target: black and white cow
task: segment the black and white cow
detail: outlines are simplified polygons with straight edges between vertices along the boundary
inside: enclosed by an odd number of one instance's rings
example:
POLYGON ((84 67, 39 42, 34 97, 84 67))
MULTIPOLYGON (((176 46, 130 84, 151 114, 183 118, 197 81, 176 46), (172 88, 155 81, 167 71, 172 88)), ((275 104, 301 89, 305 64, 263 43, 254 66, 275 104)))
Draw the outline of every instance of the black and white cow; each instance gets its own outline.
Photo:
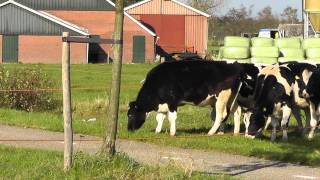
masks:
POLYGON ((261 131, 264 125, 267 118, 270 117, 272 122, 273 130, 271 137, 271 140, 275 140, 276 136, 276 127, 278 123, 277 121, 281 118, 281 126, 283 130, 283 139, 287 141, 287 126, 288 120, 291 114, 292 107, 291 106, 292 89, 294 84, 294 77, 290 69, 286 67, 282 67, 278 65, 272 65, 266 67, 262 69, 258 78, 254 101, 255 101, 255 106, 252 114, 250 118, 249 135, 257 135, 259 131, 261 131))
POLYGON ((310 106, 310 130, 308 138, 313 138, 315 129, 316 129, 317 124, 317 120, 319 124, 319 122, 320 116, 320 68, 317 68, 317 70, 313 71, 308 80, 306 90, 307 91, 303 92, 303 97, 307 98, 309 100, 310 106))
POLYGON ((243 82, 247 77, 244 66, 237 63, 229 64, 225 62, 199 61, 180 61, 176 62, 169 62, 163 63, 155 67, 148 73, 145 81, 137 96, 136 101, 130 102, 128 113, 128 130, 133 131, 140 128, 145 121, 147 112, 156 111, 158 112, 157 116, 158 126, 156 131, 160 132, 162 124, 164 118, 167 114, 170 124, 170 135, 175 135, 176 129, 175 123, 177 116, 177 107, 187 103, 191 103, 197 106, 207 106, 205 105, 215 106, 217 112, 215 122, 208 134, 213 135, 218 129, 222 121, 226 119, 229 110, 227 106, 230 100, 237 90, 241 81, 243 82))
MULTIPOLYGON (((275 140, 276 136, 276 127, 278 123, 277 120, 281 119, 281 125, 283 132, 283 140, 287 140, 287 127, 289 118, 292 112, 293 113, 298 122, 299 126, 302 126, 299 110, 301 108, 306 110, 307 117, 310 106, 309 100, 303 96, 306 92, 308 81, 312 73, 316 68, 316 66, 304 63, 291 62, 278 65, 274 65, 266 67, 262 70, 258 78, 255 96, 255 107, 253 111, 253 114, 250 119, 250 126, 249 131, 253 134, 258 131, 264 126, 265 120, 268 116, 271 118, 273 129, 271 140, 275 140)), ((313 137, 310 131, 309 138, 313 137)), ((315 121, 311 117, 311 122, 315 121)), ((307 119, 310 119, 308 116, 307 119)))

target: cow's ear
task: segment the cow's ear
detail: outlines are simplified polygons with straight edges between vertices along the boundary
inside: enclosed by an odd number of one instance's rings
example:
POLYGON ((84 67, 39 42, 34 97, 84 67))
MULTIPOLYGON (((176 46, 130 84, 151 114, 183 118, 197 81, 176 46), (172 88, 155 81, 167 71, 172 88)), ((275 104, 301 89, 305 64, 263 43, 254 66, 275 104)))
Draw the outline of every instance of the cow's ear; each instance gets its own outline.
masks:
POLYGON ((131 108, 135 106, 135 101, 131 101, 133 102, 129 102, 129 107, 127 108, 131 108))

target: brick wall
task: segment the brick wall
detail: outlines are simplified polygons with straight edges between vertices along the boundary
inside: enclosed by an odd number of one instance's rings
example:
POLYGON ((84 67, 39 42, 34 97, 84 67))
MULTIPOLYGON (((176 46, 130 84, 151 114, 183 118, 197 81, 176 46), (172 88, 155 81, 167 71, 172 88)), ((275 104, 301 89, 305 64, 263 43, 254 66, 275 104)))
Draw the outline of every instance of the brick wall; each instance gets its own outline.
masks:
MULTIPOLYGON (((61 63, 62 51, 62 45, 61 36, 19 36, 19 62, 26 63, 40 63, 53 64, 57 64, 61 63)), ((79 44, 71 43, 71 63, 76 64, 82 64, 87 62, 87 49, 86 44, 79 44)))
MULTIPOLYGON (((65 20, 85 28, 89 30, 89 34, 96 35, 100 35, 104 38, 111 38, 114 30, 114 23, 115 15, 113 11, 88 11, 90 12, 82 11, 47 11, 47 12, 65 20)), ((127 17, 125 15, 124 24, 124 50, 123 48, 124 57, 123 55, 124 63, 128 63, 132 62, 133 42, 133 36, 138 35, 142 35, 146 37, 146 61, 151 63, 155 56, 154 45, 154 37, 147 32, 127 17)), ((105 52, 110 52, 111 57, 112 59, 112 49, 110 45, 101 45, 105 52)))

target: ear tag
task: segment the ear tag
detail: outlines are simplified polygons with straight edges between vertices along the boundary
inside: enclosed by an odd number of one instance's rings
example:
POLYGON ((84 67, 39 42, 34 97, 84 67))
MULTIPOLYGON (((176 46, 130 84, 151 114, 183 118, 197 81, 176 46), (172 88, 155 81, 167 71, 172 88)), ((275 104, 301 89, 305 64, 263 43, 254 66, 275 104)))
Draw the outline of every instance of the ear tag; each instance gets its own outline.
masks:
POLYGON ((297 80, 301 79, 300 78, 300 77, 296 75, 295 78, 297 80))

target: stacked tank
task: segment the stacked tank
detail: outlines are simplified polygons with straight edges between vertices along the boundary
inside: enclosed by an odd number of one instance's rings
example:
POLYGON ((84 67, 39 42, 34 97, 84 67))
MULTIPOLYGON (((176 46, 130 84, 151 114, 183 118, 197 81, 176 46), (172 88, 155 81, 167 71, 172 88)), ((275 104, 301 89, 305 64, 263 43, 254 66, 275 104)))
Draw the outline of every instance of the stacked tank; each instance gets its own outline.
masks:
POLYGON ((320 39, 318 38, 308 38, 303 41, 303 48, 306 53, 306 57, 308 62, 315 62, 319 63, 320 61, 320 39))
POLYGON ((274 40, 271 38, 260 38, 256 37, 258 38, 252 38, 251 40, 252 46, 250 50, 251 50, 251 63, 260 64, 270 64, 277 63, 277 59, 279 55, 279 51, 277 47, 274 47, 274 40))
POLYGON ((219 55, 220 59, 225 60, 233 60, 237 61, 241 63, 250 63, 250 41, 248 38, 242 37, 230 36, 228 36, 224 38, 224 47, 221 48, 220 51, 219 55))
POLYGON ((279 48, 280 54, 279 58, 278 59, 279 62, 296 61, 301 61, 305 59, 304 51, 301 47, 301 43, 300 38, 282 38, 280 39, 276 39, 275 42, 275 46, 279 48))

